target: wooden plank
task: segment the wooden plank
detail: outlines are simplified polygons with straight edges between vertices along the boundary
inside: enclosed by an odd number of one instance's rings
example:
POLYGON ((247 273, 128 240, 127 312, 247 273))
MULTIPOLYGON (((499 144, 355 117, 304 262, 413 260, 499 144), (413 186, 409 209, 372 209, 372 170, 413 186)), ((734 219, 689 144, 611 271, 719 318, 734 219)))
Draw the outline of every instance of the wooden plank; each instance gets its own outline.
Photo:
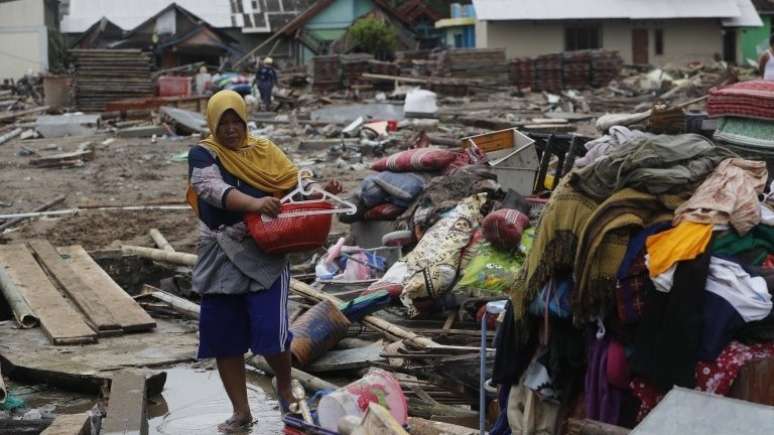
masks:
POLYGON ((91 427, 89 413, 78 413, 80 414, 59 415, 55 418, 52 424, 41 433, 41 435, 87 435, 91 433, 91 427))
POLYGON ((446 423, 428 420, 416 417, 409 417, 408 422, 410 430, 413 435, 478 435, 480 430, 446 423))
POLYGON ((106 419, 101 432, 105 435, 148 435, 146 382, 145 375, 132 370, 123 370, 115 374, 112 379, 106 419))
POLYGON ((765 405, 774 406, 774 358, 770 358, 753 362, 746 365, 741 369, 731 389, 729 396, 735 398, 765 405))
POLYGON ((364 417, 362 424, 363 433, 367 435, 409 435, 387 409, 380 405, 374 402, 370 403, 366 414, 364 417))
POLYGON ((310 365, 306 367, 307 371, 314 373, 356 369, 368 367, 372 366, 375 362, 385 361, 381 355, 384 346, 382 340, 364 347, 328 352, 310 365))
POLYGON ((80 245, 59 248, 59 253, 65 256, 65 260, 71 268, 87 285, 91 287, 98 296, 99 300, 124 331, 145 331, 155 328, 156 324, 152 317, 103 270, 80 245))
POLYGON ((24 298, 40 321, 42 328, 54 345, 93 343, 96 342, 97 335, 85 322, 81 314, 72 307, 59 291, 52 284, 25 245, 18 244, 0 246, 0 262, 11 282, 20 289, 24 298))
POLYGON ((99 334, 112 335, 122 332, 121 326, 116 322, 111 313, 103 304, 95 290, 83 281, 63 259, 54 247, 46 240, 35 240, 28 243, 30 247, 40 262, 49 272, 52 277, 58 282, 65 293, 84 315, 87 321, 99 334))

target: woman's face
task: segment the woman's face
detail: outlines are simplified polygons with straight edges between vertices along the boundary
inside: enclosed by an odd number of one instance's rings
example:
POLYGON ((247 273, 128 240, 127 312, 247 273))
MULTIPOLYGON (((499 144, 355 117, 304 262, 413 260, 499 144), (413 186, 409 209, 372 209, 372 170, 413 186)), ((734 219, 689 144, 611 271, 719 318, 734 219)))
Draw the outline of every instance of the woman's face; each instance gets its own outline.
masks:
POLYGON ((216 137, 219 143, 231 149, 238 149, 243 145, 246 137, 246 125, 233 110, 227 110, 221 117, 217 128, 216 137))

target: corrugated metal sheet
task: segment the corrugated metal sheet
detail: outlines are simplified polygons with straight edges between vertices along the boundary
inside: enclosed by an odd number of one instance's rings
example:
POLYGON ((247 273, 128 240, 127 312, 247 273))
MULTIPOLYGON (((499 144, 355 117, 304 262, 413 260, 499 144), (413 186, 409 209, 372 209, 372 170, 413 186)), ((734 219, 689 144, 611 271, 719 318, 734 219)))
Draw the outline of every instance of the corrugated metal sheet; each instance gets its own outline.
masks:
POLYGON ((722 25, 729 27, 759 27, 763 26, 763 23, 756 8, 751 0, 737 0, 737 3, 740 10, 740 16, 723 20, 722 25))
POLYGON ((477 17, 481 20, 489 21, 500 20, 551 20, 574 19, 662 19, 685 18, 740 18, 741 12, 736 0, 473 0, 477 17))
POLYGON ((230 0, 85 0, 70 0, 69 14, 64 16, 61 22, 61 30, 65 33, 79 33, 84 31, 101 18, 106 17, 120 27, 126 30, 130 30, 171 4, 176 3, 207 22, 216 28, 232 27, 230 0))

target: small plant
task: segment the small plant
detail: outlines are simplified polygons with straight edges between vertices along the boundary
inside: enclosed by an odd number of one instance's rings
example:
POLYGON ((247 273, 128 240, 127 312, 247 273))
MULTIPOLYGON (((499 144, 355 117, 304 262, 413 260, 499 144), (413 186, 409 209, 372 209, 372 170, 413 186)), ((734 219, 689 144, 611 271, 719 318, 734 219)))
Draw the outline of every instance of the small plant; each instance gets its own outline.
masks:
POLYGON ((398 39, 396 30, 390 23, 371 17, 358 20, 350 29, 350 33, 354 47, 358 51, 369 53, 380 59, 391 58, 398 45, 398 39))

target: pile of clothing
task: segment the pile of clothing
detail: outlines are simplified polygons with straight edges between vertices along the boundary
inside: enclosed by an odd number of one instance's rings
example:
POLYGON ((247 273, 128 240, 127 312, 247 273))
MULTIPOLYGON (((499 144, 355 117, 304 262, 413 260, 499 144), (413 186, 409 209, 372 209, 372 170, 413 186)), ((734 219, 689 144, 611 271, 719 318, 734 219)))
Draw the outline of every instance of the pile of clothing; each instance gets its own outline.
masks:
POLYGON ((707 105, 708 114, 712 117, 719 118, 717 129, 713 139, 723 142, 744 154, 753 153, 766 156, 774 156, 774 82, 762 80, 754 80, 735 84, 719 89, 713 89, 710 94, 707 105))
POLYGON ((752 360, 774 357, 774 316, 771 311, 774 280, 774 203, 764 196, 768 174, 764 162, 747 160, 699 135, 657 136, 617 129, 601 140, 590 143, 588 153, 556 187, 540 219, 531 249, 510 294, 511 302, 497 337, 494 381, 502 386, 501 397, 507 398, 507 418, 514 433, 552 432, 564 417, 587 418, 633 428, 674 385, 727 395, 741 367, 752 360))

